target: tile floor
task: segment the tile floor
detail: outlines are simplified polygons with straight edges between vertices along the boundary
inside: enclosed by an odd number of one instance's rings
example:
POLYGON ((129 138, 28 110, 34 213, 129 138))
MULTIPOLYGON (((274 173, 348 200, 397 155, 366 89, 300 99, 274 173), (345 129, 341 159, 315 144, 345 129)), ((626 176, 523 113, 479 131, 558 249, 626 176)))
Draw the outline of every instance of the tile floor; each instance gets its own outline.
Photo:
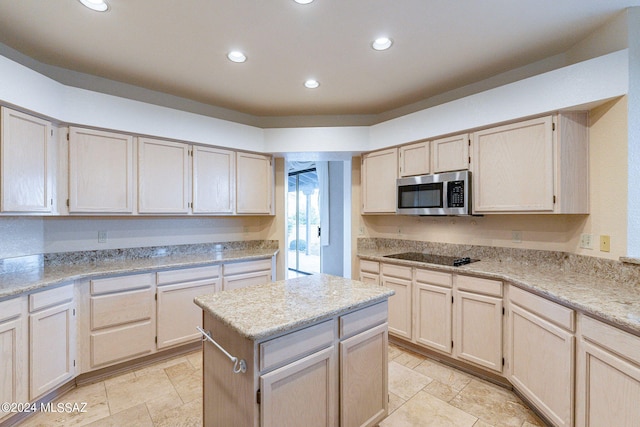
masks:
MULTIPOLYGON (((443 426, 514 426, 521 427, 544 426, 543 422, 512 393, 504 389, 394 345, 389 345, 389 390, 390 394, 389 415, 379 427, 443 426)), ((29 427, 42 426, 202 426, 201 406, 202 357, 200 351, 155 364, 148 367, 92 384, 79 387, 60 398, 57 402, 88 403, 85 413, 40 413, 20 425, 29 427)))

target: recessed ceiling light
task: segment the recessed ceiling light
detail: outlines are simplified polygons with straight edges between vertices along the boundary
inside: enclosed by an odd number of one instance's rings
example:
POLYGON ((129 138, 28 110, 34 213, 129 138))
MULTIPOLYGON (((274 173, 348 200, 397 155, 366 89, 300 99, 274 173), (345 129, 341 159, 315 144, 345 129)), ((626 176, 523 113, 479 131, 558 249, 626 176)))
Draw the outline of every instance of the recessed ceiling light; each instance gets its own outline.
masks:
POLYGON ((294 0, 296 3, 301 4, 308 4, 312 2, 314 0, 294 0))
POLYGON ((392 43, 393 43, 391 39, 387 37, 380 37, 373 41, 372 46, 373 49, 380 51, 385 50, 391 47, 392 43))
POLYGON ((305 81, 304 85, 306 88, 313 89, 318 88, 320 84, 319 83, 317 80, 313 79, 309 79, 305 81))
POLYGON ((238 63, 242 63, 246 61, 247 59, 246 55, 239 51, 230 51, 227 56, 230 61, 238 63))
POLYGON ((105 0, 79 0, 83 5, 95 11, 103 12, 108 10, 109 7, 105 0))

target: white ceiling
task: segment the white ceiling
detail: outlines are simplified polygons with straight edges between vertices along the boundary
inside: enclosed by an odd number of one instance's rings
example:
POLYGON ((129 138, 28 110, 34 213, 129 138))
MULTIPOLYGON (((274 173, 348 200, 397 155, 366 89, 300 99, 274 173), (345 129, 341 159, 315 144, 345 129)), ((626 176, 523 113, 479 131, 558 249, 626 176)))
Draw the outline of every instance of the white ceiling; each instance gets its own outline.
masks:
POLYGON ((317 0, 308 5, 300 5, 291 0, 108 0, 111 9, 105 13, 92 12, 75 0, 0 0, 0 42, 41 63, 76 71, 256 116, 343 115, 378 114, 425 99, 564 52, 627 7, 640 5, 640 0, 317 0), (371 40, 381 35, 389 35, 395 42, 389 51, 377 52, 370 47, 371 40), (230 49, 242 49, 249 60, 243 64, 232 63, 225 56, 230 49), (321 86, 314 90, 305 89, 302 82, 311 77, 319 79, 321 86))

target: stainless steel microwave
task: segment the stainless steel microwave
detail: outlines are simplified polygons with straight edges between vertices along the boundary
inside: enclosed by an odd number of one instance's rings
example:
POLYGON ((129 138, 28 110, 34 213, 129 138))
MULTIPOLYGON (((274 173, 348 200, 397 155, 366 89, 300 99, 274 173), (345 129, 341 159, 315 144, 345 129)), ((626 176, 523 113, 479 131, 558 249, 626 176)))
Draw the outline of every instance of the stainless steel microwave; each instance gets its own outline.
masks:
POLYGON ((467 170, 410 177, 397 179, 397 202, 396 213, 410 215, 471 215, 471 173, 467 170))

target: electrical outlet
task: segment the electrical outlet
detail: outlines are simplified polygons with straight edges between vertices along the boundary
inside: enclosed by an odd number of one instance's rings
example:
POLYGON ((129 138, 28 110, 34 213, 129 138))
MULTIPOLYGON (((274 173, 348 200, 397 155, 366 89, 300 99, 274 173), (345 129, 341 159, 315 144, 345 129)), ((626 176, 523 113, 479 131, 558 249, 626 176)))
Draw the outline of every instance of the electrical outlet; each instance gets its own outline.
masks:
POLYGON ((593 249, 593 235, 588 233, 585 233, 581 234, 580 244, 580 248, 589 249, 593 249))
POLYGON ((610 252, 610 236, 606 235, 601 235, 600 238, 600 251, 605 252, 610 252))
POLYGON ((98 231, 98 243, 106 243, 108 238, 108 234, 107 231, 98 231))
POLYGON ((522 243, 522 231, 512 231, 512 242, 517 243, 522 243))

